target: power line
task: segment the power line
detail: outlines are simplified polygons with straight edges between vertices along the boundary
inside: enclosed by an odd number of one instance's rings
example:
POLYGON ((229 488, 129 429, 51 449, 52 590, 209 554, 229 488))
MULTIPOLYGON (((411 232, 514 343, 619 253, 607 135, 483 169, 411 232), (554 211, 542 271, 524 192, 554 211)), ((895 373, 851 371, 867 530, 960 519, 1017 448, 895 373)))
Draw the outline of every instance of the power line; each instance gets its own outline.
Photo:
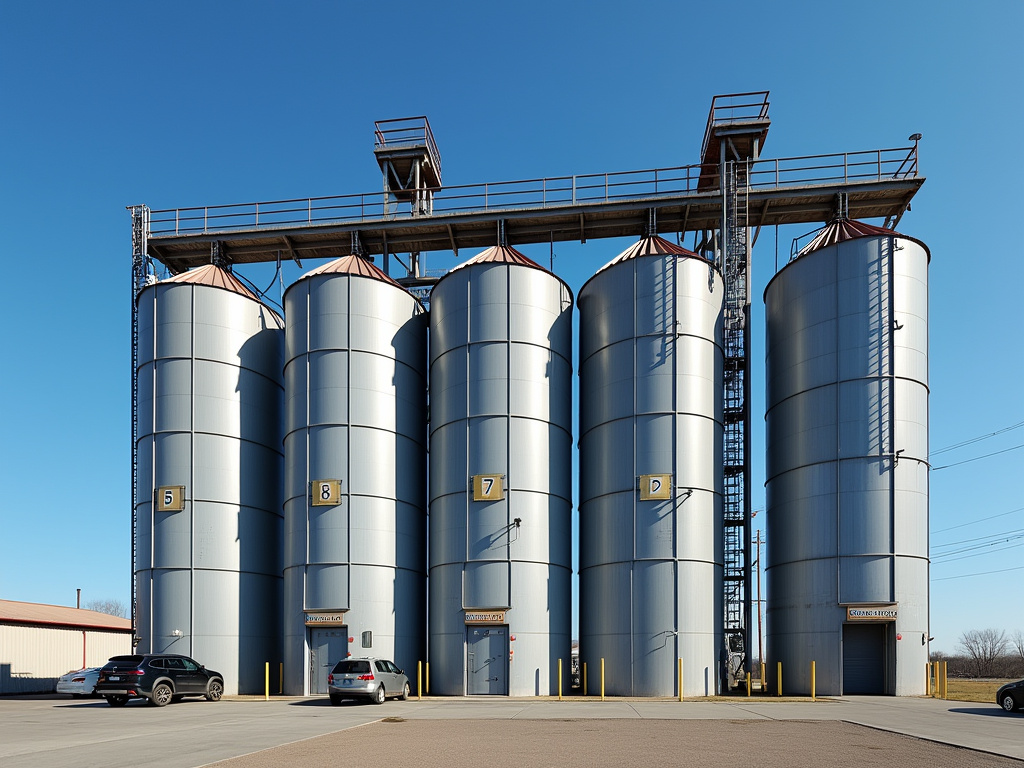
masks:
POLYGON ((933 472, 944 469, 957 466, 986 458, 1004 453, 1022 448, 1024 448, 1024 444, 1019 444, 1019 445, 999 451, 946 465, 931 468, 933 472))
MULTIPOLYGON (((984 555, 987 556, 999 552, 1024 546, 1024 541, 1016 544, 1012 544, 998 549, 976 552, 969 554, 963 554, 958 557, 950 557, 936 561, 933 557, 932 563, 936 565, 942 565, 960 560, 984 555)), ((993 542, 984 546, 992 546, 1001 542, 993 542)), ((959 553, 949 553, 952 554, 961 554, 959 553)))
POLYGON ((938 530, 930 531, 931 535, 935 535, 941 533, 972 525, 985 521, 1024 511, 1024 506, 1010 511, 968 522, 938 530))
POLYGON ((939 454, 972 444, 1024 426, 1024 421, 1023 421, 988 434, 972 438, 953 445, 929 452, 932 457, 939 454))
POLYGON ((937 579, 931 579, 932 582, 950 580, 984 575, 988 575, 1020 570, 1024 569, 1024 566, 1020 566, 992 571, 958 575, 958 576, 945 577, 937 579))
POLYGON ((958 546, 975 542, 984 542, 998 540, 1007 537, 1015 538, 1019 536, 1024 536, 1024 529, 1015 529, 1010 531, 1000 532, 970 539, 964 539, 943 544, 936 544, 931 547, 933 554, 945 555, 951 554, 955 552, 935 553, 939 549, 958 546))

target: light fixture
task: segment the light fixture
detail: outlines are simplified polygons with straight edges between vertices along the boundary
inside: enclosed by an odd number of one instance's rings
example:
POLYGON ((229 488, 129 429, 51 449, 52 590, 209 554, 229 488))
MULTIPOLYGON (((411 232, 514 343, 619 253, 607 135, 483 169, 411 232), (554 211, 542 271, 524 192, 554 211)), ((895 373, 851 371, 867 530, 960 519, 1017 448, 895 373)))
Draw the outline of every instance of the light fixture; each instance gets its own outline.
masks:
POLYGON ((908 140, 914 141, 916 142, 921 140, 922 138, 922 134, 920 133, 912 133, 908 138, 908 140))

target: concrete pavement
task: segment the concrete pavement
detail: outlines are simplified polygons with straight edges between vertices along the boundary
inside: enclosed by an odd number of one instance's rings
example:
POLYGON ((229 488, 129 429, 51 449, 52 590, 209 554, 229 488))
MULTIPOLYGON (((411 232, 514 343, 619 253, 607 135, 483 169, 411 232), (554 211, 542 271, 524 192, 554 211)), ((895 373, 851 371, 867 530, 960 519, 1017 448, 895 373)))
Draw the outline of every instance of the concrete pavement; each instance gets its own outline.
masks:
MULTIPOLYGON (((709 738, 702 749, 713 751, 739 742, 745 750, 762 748, 766 739, 783 739, 792 745, 815 746, 825 733, 822 723, 848 723, 980 752, 957 752, 956 765, 993 765, 972 761, 999 755, 1024 761, 1024 715, 1003 713, 995 704, 973 704, 922 698, 861 697, 809 700, 746 699, 679 701, 636 699, 586 699, 430 698, 374 705, 347 704, 332 708, 326 698, 254 700, 231 697, 218 703, 188 700, 159 709, 137 701, 122 709, 110 708, 105 702, 51 697, 0 698, 0 767, 61 768, 75 766, 190 768, 290 744, 301 750, 316 748, 316 739, 387 719, 411 724, 404 732, 416 743, 418 727, 427 735, 427 744, 459 743, 489 731, 482 721, 544 721, 528 739, 502 743, 501 755, 510 755, 528 744, 531 755, 549 755, 549 765, 571 765, 588 744, 615 737, 631 741, 640 720, 669 723, 653 741, 703 733, 709 738), (684 729, 672 721, 699 721, 684 729), (787 723, 784 735, 774 723, 787 723), (587 727, 581 721, 606 721, 587 727), (566 731, 565 721, 577 723, 566 731)), ((873 751, 875 742, 904 744, 907 760, 926 748, 912 739, 892 740, 880 733, 867 740, 838 727, 827 736, 832 746, 866 744, 864 750, 873 751)), ((384 722, 344 737, 359 744, 377 734, 391 738, 400 733, 384 722)), ((946 766, 954 758, 933 756, 930 766, 946 766)), ((833 758, 835 750, 813 751, 820 766, 823 753, 833 758)), ((478 762, 497 764, 474 752, 478 762)), ((795 768, 796 764, 786 760, 777 764, 795 768)), ((761 768, 772 763, 753 760, 761 768)), ((613 755, 611 746, 599 754, 613 755)), ((517 762, 521 767, 539 763, 517 762)), ((890 765, 909 765, 895 760, 890 765)))

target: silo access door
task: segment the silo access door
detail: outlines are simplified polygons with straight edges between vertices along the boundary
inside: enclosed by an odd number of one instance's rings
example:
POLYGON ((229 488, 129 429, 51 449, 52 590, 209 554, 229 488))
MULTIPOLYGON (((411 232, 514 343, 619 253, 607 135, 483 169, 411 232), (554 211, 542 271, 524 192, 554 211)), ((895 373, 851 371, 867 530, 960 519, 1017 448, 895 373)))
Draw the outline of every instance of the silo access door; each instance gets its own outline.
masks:
POLYGON ((886 623, 849 623, 843 625, 843 676, 842 691, 843 695, 884 695, 886 675, 886 649, 887 627, 886 623))
POLYGON ((508 628, 504 626, 468 626, 467 631, 467 694, 472 695, 508 695, 508 628))
POLYGON ((334 665, 339 661, 347 657, 348 648, 347 627, 337 627, 333 628, 310 628, 310 694, 328 694, 328 689, 327 677, 334 665))

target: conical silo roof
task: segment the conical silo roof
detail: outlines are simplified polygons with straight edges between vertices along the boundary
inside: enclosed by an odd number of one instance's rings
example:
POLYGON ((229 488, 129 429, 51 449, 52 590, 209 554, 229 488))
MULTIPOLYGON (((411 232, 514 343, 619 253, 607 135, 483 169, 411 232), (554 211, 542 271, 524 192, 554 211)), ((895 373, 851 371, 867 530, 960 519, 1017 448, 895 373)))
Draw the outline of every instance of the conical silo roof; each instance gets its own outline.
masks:
POLYGON ((228 270, 213 264, 208 264, 171 277, 161 282, 164 283, 188 283, 219 288, 234 292, 256 301, 260 301, 259 297, 228 270))
POLYGON ((598 272, 599 273, 619 263, 639 257, 669 255, 702 258, 697 254, 656 235, 651 235, 644 237, 621 253, 602 267, 598 272))
POLYGON ((863 237, 886 236, 901 236, 895 231, 857 220, 842 218, 833 220, 818 232, 815 236, 797 255, 800 256, 845 241, 863 237))
POLYGON ((320 275, 336 274, 360 276, 391 284, 403 290, 407 290, 368 259, 352 254, 337 259, 320 266, 303 275, 302 279, 320 275))
POLYGON ((548 270, 511 246, 492 246, 463 263, 455 267, 451 271, 475 264, 492 263, 500 263, 513 264, 535 268, 547 272, 548 270))

